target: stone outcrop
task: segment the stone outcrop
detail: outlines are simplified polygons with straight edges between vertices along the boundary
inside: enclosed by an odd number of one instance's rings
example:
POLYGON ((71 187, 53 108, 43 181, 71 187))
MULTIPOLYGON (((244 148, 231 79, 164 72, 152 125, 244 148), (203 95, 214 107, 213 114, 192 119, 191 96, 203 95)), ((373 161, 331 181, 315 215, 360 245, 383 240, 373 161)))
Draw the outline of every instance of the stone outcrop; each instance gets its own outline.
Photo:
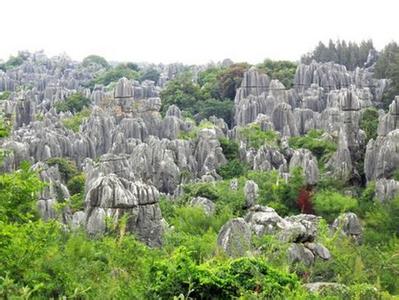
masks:
POLYGON ((191 199, 190 204, 190 205, 194 207, 199 207, 204 211, 206 215, 212 215, 215 213, 216 209, 214 202, 204 197, 198 197, 191 199))
POLYGON ((376 188, 375 193, 376 191, 376 197, 379 201, 384 202, 388 201, 394 198, 399 195, 399 181, 397 181, 393 179, 389 179, 381 178, 383 179, 378 179, 376 182, 376 188))
POLYGON ((362 241, 363 229, 359 219, 356 214, 350 212, 342 214, 340 216, 335 219, 331 227, 335 230, 339 230, 344 234, 349 237, 350 237, 355 241, 359 243, 362 241))
POLYGON ((385 136, 379 136, 374 140, 370 140, 367 146, 365 157, 364 165, 364 169, 366 177, 368 181, 375 180, 381 178, 390 178, 399 165, 399 150, 397 146, 399 143, 399 128, 390 132, 385 136))
POLYGON ((258 186, 255 182, 251 180, 247 180, 244 187, 245 205, 247 208, 251 207, 256 204, 256 200, 258 197, 258 190, 259 190, 258 186))
POLYGON ((158 204, 159 198, 159 192, 155 187, 136 181, 132 182, 113 174, 99 176, 95 180, 89 181, 87 188, 87 193, 85 201, 86 205, 86 228, 89 234, 95 235, 104 233, 108 229, 106 219, 109 218, 115 226, 123 217, 127 217, 126 230, 135 233, 139 239, 151 246, 160 246, 162 242, 163 229, 161 212, 158 204))
POLYGON ((309 150, 305 149, 299 149, 294 151, 290 161, 289 166, 290 171, 297 167, 299 167, 302 169, 306 183, 312 185, 316 184, 319 180, 319 171, 317 159, 313 155, 309 150))
POLYGON ((251 244, 251 230, 249 226, 244 219, 240 218, 236 218, 231 220, 224 225, 219 232, 217 242, 218 246, 226 252, 230 256, 234 257, 245 256, 246 252, 250 250, 251 244))

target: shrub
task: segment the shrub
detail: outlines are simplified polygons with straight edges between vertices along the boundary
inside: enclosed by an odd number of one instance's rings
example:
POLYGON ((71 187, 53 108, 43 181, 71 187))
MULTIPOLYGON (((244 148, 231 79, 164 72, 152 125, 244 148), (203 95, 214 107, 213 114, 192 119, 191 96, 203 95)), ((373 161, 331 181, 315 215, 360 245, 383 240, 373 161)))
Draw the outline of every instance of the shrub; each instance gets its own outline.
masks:
POLYGON ((291 137, 289 140, 289 146, 295 149, 304 148, 310 150, 318 159, 324 161, 328 159, 330 155, 334 153, 337 148, 336 144, 323 138, 323 130, 310 130, 306 135, 302 136, 291 137))
POLYGON ((79 132, 80 128, 84 121, 90 117, 91 111, 87 108, 83 109, 83 110, 68 118, 63 119, 62 122, 65 127, 75 132, 79 132))
POLYGON ((36 219, 37 217, 36 204, 38 192, 44 187, 44 185, 35 172, 31 171, 29 163, 23 162, 21 165, 21 169, 15 172, 7 174, 7 173, 0 175, 0 221, 7 222, 17 222, 21 223, 36 219))
POLYGON ((132 64, 128 63, 129 64, 120 64, 115 67, 109 69, 98 75, 95 79, 95 83, 99 84, 103 84, 104 86, 108 86, 110 83, 115 82, 124 77, 128 79, 137 79, 139 78, 139 74, 137 71, 137 65, 132 64))
POLYGON ((219 141, 223 151, 223 153, 226 159, 230 161, 230 160, 239 159, 239 144, 235 141, 231 139, 225 138, 220 138, 219 141))
POLYGON ((67 183, 67 187, 71 195, 79 194, 80 193, 84 193, 85 179, 85 177, 83 173, 76 175, 69 179, 67 183))
POLYGON ((357 200, 351 197, 343 195, 337 192, 327 190, 323 190, 316 193, 312 200, 314 207, 316 213, 322 216, 327 220, 331 222, 340 213, 341 213, 357 209, 358 204, 357 200))
POLYGON ((378 127, 379 117, 378 111, 374 108, 366 108, 362 113, 359 125, 361 129, 365 131, 366 135, 366 142, 367 142, 371 139, 375 139, 377 136, 377 131, 378 127))
POLYGON ((93 64, 96 64, 103 67, 104 68, 109 68, 110 66, 106 59, 103 57, 96 55, 89 55, 83 59, 82 64, 83 66, 87 67, 93 64))
POLYGON ((53 166, 57 165, 61 176, 64 181, 67 182, 73 177, 78 174, 78 171, 74 162, 65 158, 57 157, 53 158, 49 158, 46 162, 49 166, 53 166))
POLYGON ((248 145, 248 146, 253 148, 258 149, 265 144, 272 146, 277 146, 279 141, 278 137, 279 137, 277 133, 274 131, 270 130, 266 131, 262 131, 259 125, 260 124, 252 124, 250 125, 239 129, 239 133, 246 141, 248 145))
POLYGON ((230 179, 239 177, 245 175, 248 169, 247 165, 239 160, 237 159, 233 159, 226 164, 221 166, 217 169, 217 173, 224 179, 230 179))
POLYGON ((64 101, 57 102, 55 105, 56 109, 61 112, 65 112, 68 111, 76 113, 82 111, 86 106, 87 108, 90 104, 90 99, 84 96, 80 93, 75 93, 70 96, 64 101))
POLYGON ((0 100, 6 100, 10 97, 11 93, 12 92, 6 91, 2 92, 0 92, 0 100))
POLYGON ((170 259, 162 261, 154 265, 151 270, 151 284, 150 292, 153 298, 170 299, 177 295, 182 294, 195 299, 230 299, 238 297, 248 293, 261 298, 268 297, 281 297, 283 292, 288 289, 295 289, 299 284, 297 278, 293 275, 278 271, 269 266, 262 260, 258 258, 239 258, 234 260, 218 261, 212 261, 197 266, 188 256, 186 248, 180 248, 175 251, 170 259))

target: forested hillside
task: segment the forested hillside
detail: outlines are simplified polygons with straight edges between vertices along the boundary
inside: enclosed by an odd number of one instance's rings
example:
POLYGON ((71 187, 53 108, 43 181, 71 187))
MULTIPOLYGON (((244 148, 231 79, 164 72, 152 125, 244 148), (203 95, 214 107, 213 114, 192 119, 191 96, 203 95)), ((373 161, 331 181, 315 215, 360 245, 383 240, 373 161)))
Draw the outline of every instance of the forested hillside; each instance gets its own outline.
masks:
POLYGON ((265 60, 254 65, 228 60, 205 65, 157 64, 134 62, 111 63, 101 56, 91 55, 77 63, 65 55, 48 58, 43 52, 21 52, 0 64, 0 299, 366 299, 399 299, 399 46, 394 42, 376 50, 371 40, 358 43, 343 41, 320 43, 312 52, 304 55, 300 62, 265 60))

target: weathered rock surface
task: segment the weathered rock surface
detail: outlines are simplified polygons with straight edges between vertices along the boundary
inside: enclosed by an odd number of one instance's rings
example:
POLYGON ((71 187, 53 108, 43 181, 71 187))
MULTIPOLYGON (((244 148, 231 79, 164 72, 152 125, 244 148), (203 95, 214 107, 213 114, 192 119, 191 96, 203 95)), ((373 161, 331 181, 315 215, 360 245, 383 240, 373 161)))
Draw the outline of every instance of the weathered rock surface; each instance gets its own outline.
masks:
POLYGON ((378 179, 376 182, 376 197, 379 201, 384 202, 388 201, 394 198, 399 195, 399 181, 397 181, 393 179, 388 179, 382 178, 384 179, 378 179))
POLYGON ((255 182, 251 180, 247 180, 244 187, 245 205, 247 208, 251 207, 256 204, 256 200, 258 197, 258 190, 259 190, 258 186, 255 182))
POLYGON ((217 242, 218 246, 226 252, 230 256, 234 257, 245 256, 246 252, 250 250, 251 244, 251 230, 249 226, 244 219, 240 218, 236 218, 229 221, 223 226, 219 232, 217 242))
POLYGON ((356 242, 361 242, 363 233, 363 229, 359 219, 356 214, 350 212, 342 214, 337 218, 335 219, 331 227, 335 230, 339 230, 344 234, 349 237, 353 238, 356 242))
POLYGON ((190 205, 194 207, 199 207, 208 215, 212 215, 215 213, 216 209, 214 202, 204 197, 197 197, 192 199, 191 198, 190 205))

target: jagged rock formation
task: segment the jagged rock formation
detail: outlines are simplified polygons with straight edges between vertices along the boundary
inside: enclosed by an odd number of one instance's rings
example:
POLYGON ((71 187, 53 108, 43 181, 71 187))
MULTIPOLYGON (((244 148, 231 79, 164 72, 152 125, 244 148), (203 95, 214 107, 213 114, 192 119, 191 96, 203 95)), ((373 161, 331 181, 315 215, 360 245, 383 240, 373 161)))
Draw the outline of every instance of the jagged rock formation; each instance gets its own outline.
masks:
POLYGON ((252 207, 256 202, 257 197, 258 199, 258 186, 254 181, 250 180, 247 180, 245 184, 244 190, 245 202, 245 206, 248 208, 252 207))
MULTIPOLYGON (((153 186, 147 185, 138 181, 129 181, 125 178, 112 174, 102 175, 89 180, 86 188, 88 192, 85 199, 86 207, 85 213, 86 217, 86 227, 89 234, 99 234, 104 233, 107 229, 107 224, 106 219, 108 218, 116 225, 125 215, 127 218, 126 229, 130 232, 134 232, 139 239, 151 246, 160 246, 162 243, 163 228, 162 217, 158 202, 159 200, 159 191, 153 186)), ((91 172, 98 172, 94 170, 91 172)))
POLYGON ((353 240, 359 243, 362 241, 363 228, 362 227, 359 219, 356 214, 349 212, 347 213, 341 214, 340 216, 335 219, 332 225, 332 229, 339 230, 344 234, 349 237, 353 238, 353 240))
POLYGON ((314 263, 316 256, 324 260, 329 260, 331 257, 329 250, 315 241, 317 237, 317 228, 320 218, 316 216, 303 214, 284 218, 280 217, 273 208, 257 205, 250 207, 249 211, 245 217, 245 219, 253 233, 257 236, 270 235, 274 235, 279 239, 288 243, 292 243, 288 250, 287 254, 289 259, 292 263, 298 262, 302 262, 309 265, 314 263))
POLYGON ((376 140, 370 140, 368 144, 365 156, 364 169, 366 177, 369 181, 381 178, 390 178, 393 174, 399 164, 399 150, 397 146, 399 142, 399 128, 390 132, 385 136, 378 136, 376 140))
POLYGON ((399 182, 395 180, 382 178, 383 179, 378 179, 376 182, 376 198, 382 202, 385 202, 390 200, 399 195, 399 182))
POLYGON ((251 245, 251 230, 248 224, 241 218, 237 218, 231 220, 224 225, 221 229, 218 235, 217 244, 222 249, 230 256, 236 257, 243 256, 246 252, 250 250, 251 245))
POLYGON ((215 213, 216 207, 214 203, 210 200, 204 197, 198 197, 191 199, 190 204, 190 205, 194 207, 199 207, 204 211, 206 215, 212 215, 215 213))
POLYGON ((319 171, 317 159, 313 155, 309 150, 305 149, 299 149, 294 151, 289 164, 289 169, 292 170, 297 167, 301 168, 304 174, 305 182, 310 185, 313 185, 317 183, 319 179, 319 171))

